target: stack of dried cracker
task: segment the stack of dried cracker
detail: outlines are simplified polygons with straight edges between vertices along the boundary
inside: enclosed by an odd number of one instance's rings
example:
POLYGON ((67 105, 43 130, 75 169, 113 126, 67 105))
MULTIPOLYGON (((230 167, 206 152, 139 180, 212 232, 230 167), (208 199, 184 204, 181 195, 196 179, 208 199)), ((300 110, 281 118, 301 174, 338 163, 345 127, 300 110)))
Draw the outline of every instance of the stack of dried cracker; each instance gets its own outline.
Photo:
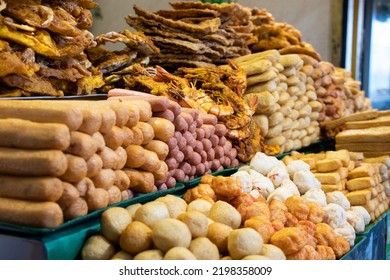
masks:
POLYGON ((170 4, 174 10, 160 10, 156 12, 150 12, 142 9, 135 5, 134 10, 137 16, 133 16, 129 15, 126 19, 127 23, 132 27, 147 34, 154 44, 161 49, 161 53, 152 57, 151 64, 157 64, 166 68, 177 68, 181 66, 190 67, 201 67, 210 66, 216 64, 225 64, 229 58, 233 58, 251 53, 247 45, 254 42, 252 33, 253 25, 250 19, 251 14, 250 9, 243 7, 237 3, 227 4, 229 3, 215 4, 190 1, 186 2, 172 2, 170 4))

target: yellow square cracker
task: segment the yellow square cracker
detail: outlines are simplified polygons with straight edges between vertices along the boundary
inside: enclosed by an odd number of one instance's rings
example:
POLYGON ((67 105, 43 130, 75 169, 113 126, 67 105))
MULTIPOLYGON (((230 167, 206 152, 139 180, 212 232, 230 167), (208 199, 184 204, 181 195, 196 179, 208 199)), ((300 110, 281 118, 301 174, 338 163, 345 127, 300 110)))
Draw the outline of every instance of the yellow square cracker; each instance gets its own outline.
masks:
POLYGON ((314 176, 319 180, 321 184, 327 184, 332 185, 339 183, 341 179, 340 176, 341 175, 337 172, 331 172, 327 173, 315 173, 314 176))
POLYGON ((360 177, 362 178, 358 178, 352 179, 347 181, 347 186, 346 186, 349 191, 359 190, 373 187, 376 185, 375 182, 375 180, 371 177, 360 177))

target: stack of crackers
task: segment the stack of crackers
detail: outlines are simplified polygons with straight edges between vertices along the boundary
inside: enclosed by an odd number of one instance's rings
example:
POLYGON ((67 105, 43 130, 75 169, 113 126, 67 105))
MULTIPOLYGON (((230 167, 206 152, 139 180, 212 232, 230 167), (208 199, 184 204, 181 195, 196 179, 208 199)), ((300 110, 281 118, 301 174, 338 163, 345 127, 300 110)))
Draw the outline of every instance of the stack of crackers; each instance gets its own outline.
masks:
POLYGON ((390 111, 378 111, 377 117, 372 119, 356 121, 349 121, 344 124, 344 130, 336 135, 336 149, 348 149, 349 151, 362 152, 365 157, 376 157, 386 155, 390 155, 390 111))

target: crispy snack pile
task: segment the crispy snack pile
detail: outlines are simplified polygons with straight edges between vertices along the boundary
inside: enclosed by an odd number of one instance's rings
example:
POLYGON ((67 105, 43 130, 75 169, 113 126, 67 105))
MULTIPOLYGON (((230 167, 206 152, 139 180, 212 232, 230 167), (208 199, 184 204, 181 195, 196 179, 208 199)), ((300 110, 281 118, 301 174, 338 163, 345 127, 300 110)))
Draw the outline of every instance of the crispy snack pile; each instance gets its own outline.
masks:
POLYGON ((55 96, 91 94, 96 89, 104 85, 101 73, 93 68, 84 51, 95 44, 94 37, 87 29, 92 26, 92 16, 90 9, 98 6, 91 0, 37 0, 5 1, 1 0, 0 5, 0 58, 2 62, 0 66, 0 96, 4 97, 15 96, 23 96, 46 95, 55 96))
POLYGON ((129 25, 137 30, 145 33, 152 40, 155 45, 161 49, 161 53, 156 55, 151 58, 151 65, 157 64, 168 69, 171 67, 202 67, 211 66, 215 64, 226 64, 227 59, 249 54, 250 52, 248 45, 255 42, 252 32, 254 26, 250 20, 251 13, 249 9, 242 6, 236 3, 232 4, 216 4, 196 2, 177 2, 169 3, 174 10, 162 10, 155 12, 146 11, 135 5, 134 9, 136 16, 129 15, 126 20, 129 25))

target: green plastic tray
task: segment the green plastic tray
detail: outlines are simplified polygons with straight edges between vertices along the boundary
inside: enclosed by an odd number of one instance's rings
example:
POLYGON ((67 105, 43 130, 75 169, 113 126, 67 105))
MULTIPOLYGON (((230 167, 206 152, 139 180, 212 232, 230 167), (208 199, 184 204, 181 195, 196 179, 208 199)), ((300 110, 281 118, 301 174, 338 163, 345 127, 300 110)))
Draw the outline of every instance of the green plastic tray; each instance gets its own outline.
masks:
POLYGON ((358 253, 357 251, 361 249, 363 242, 366 238, 367 237, 362 236, 356 236, 355 240, 355 244, 354 245, 351 249, 350 251, 340 258, 340 260, 349 260, 351 256, 356 254, 358 253))
POLYGON ((131 199, 122 201, 104 208, 97 210, 86 215, 66 222, 56 228, 39 228, 22 226, 13 224, 0 222, 0 231, 7 233, 20 233, 28 235, 43 235, 61 231, 65 229, 71 228, 77 225, 84 225, 85 222, 92 220, 100 216, 102 212, 103 212, 109 208, 117 206, 122 207, 126 207, 132 204, 141 203, 145 203, 167 194, 173 194, 181 190, 185 187, 183 183, 177 183, 175 188, 173 188, 161 191, 139 195, 131 199))

